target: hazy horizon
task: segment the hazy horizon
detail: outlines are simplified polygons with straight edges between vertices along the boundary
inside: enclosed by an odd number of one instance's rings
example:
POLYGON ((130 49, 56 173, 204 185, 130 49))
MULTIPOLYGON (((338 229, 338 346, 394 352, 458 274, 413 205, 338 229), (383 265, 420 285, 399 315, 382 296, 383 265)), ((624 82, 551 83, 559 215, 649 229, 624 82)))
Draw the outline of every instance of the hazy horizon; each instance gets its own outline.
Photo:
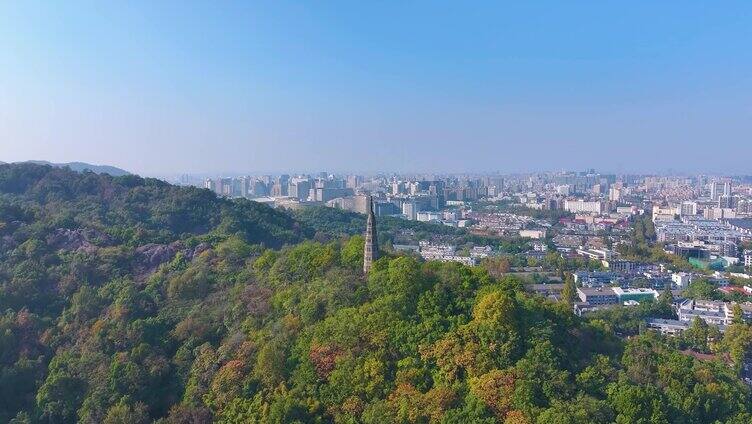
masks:
POLYGON ((618 173, 751 174, 752 139, 752 3, 738 1, 711 8, 703 2, 671 1, 623 6, 595 2, 483 3, 472 7, 428 2, 374 4, 332 3, 317 5, 277 2, 250 5, 140 2, 103 6, 81 2, 0 4, 0 161, 42 160, 110 165, 143 175, 202 174, 327 170, 331 172, 500 173, 590 169, 618 173))

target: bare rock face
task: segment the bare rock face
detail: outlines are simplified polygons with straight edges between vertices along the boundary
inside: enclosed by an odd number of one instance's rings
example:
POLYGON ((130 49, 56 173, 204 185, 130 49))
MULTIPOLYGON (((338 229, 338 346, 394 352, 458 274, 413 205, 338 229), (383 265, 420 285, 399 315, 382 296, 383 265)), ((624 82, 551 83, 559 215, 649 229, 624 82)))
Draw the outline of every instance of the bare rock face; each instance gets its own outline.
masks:
POLYGON ((133 267, 134 275, 136 281, 144 281, 152 274, 163 264, 172 261, 179 253, 186 259, 190 261, 211 247, 208 243, 200 243, 195 248, 187 247, 179 241, 168 244, 158 244, 152 243, 143 245, 136 248, 133 267))
POLYGON ((142 266, 146 268, 155 268, 164 263, 172 260, 175 256, 182 248, 182 244, 179 242, 174 242, 168 245, 150 243, 136 248, 136 254, 142 266))
POLYGON ((190 259, 196 258, 197 257, 202 253, 207 250, 211 247, 208 243, 200 243, 188 254, 185 255, 190 259))
POLYGON ((151 243, 137 247, 135 251, 134 261, 133 265, 134 277, 135 281, 144 281, 164 263, 171 261, 183 248, 182 242, 174 242, 170 244, 159 244, 151 243))
POLYGON ((108 235, 100 231, 90 228, 79 228, 74 230, 63 228, 58 228, 47 236, 46 242, 50 246, 57 249, 76 251, 94 252, 100 246, 106 246, 111 244, 111 240, 108 235))

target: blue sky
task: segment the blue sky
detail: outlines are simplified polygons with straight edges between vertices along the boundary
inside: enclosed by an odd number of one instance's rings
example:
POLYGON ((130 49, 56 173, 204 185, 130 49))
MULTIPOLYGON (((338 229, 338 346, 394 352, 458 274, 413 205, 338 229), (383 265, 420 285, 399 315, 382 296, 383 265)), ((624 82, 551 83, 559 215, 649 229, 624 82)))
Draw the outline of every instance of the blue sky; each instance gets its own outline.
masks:
POLYGON ((619 172, 662 172, 667 171, 752 173, 752 1, 621 1, 466 2, 245 2, 111 2, 0 2, 0 161, 35 159, 108 163, 141 173, 302 171, 325 169, 333 171, 515 171, 594 168, 619 172))

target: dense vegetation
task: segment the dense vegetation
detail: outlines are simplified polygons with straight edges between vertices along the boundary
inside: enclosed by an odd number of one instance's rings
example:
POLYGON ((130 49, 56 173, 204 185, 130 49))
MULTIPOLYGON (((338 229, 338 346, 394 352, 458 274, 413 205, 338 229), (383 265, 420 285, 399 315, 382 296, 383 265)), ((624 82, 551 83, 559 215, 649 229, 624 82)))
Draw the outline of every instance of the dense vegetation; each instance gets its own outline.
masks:
MULTIPOLYGON (((429 223, 386 216, 377 218, 377 227, 380 243, 386 247, 395 244, 407 243, 414 244, 421 240, 428 240, 437 239, 460 246, 467 245, 489 245, 507 253, 519 253, 529 249, 529 243, 523 238, 508 238, 490 237, 473 234, 463 228, 455 228, 436 223, 429 223)), ((292 215, 304 225, 316 231, 316 239, 320 241, 328 241, 334 236, 340 235, 349 236, 361 234, 367 221, 364 215, 339 209, 318 206, 304 208, 293 211, 292 215)))
MULTIPOLYGON (((492 278, 484 268, 419 261, 407 256, 384 256, 366 278, 360 272, 363 240, 358 236, 323 243, 300 240, 313 234, 289 216, 249 202, 221 200, 203 190, 177 188, 152 180, 79 174, 45 167, 1 165, 0 170, 0 355, 0 422, 173 423, 227 422, 448 423, 747 423, 752 420, 749 389, 736 377, 737 370, 719 361, 701 361, 683 353, 655 334, 646 333, 621 342, 607 319, 584 321, 574 316, 567 305, 527 295, 514 277, 492 278)), ((727 350, 743 356, 749 347, 749 328, 740 323, 727 350)))

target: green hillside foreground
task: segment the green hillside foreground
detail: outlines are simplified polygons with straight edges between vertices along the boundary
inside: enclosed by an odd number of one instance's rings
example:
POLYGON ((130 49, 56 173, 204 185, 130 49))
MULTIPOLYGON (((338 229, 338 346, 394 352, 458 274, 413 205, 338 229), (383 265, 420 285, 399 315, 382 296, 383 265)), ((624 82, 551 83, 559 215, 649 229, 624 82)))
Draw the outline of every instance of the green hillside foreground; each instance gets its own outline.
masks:
MULTIPOLYGON (((34 165, 0 165, 0 422, 29 423, 208 423, 430 423, 752 423, 751 389, 739 380, 736 369, 719 360, 701 361, 679 351, 651 332, 624 341, 614 336, 610 322, 575 318, 567 305, 527 295, 516 278, 492 279, 483 268, 419 261, 411 257, 386 255, 365 278, 361 271, 363 239, 356 236, 323 244, 311 241, 314 231, 289 215, 249 201, 222 200, 205 190, 178 187, 134 176, 114 177, 34 165)), ((751 331, 742 323, 733 325, 722 342, 734 358, 749 348, 751 331)))

